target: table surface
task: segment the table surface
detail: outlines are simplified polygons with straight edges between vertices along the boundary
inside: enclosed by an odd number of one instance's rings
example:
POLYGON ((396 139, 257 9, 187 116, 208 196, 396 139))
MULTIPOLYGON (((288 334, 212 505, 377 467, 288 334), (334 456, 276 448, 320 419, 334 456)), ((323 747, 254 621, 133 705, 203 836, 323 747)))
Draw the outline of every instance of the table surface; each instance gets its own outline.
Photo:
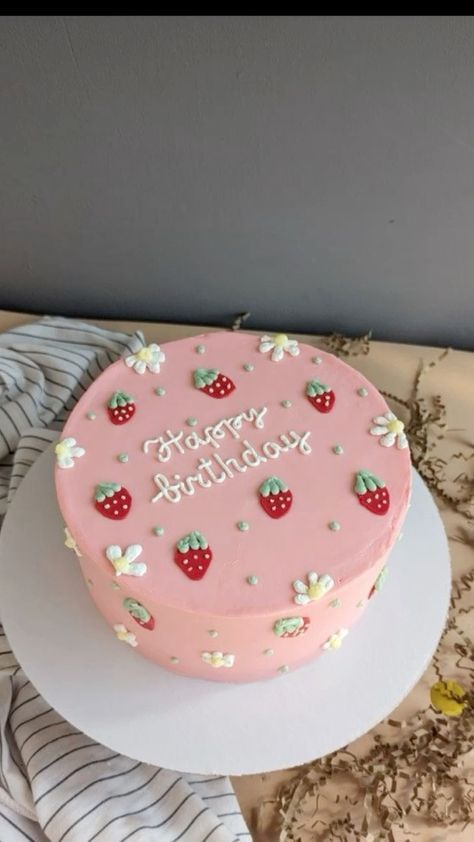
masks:
MULTIPOLYGON (((459 450, 472 451, 474 439, 474 415, 472 401, 472 385, 474 381, 474 353, 451 350, 440 364, 427 372, 423 379, 422 394, 428 398, 439 393, 447 409, 447 427, 444 439, 437 450, 442 458, 459 450)), ((420 364, 437 360, 442 349, 422 346, 380 342, 371 340, 369 354, 348 357, 348 362, 360 371, 379 388, 404 399, 410 397, 420 364)), ((268 774, 234 778, 233 782, 246 819, 252 829, 256 842, 277 839, 279 835, 275 829, 275 795, 282 784, 291 780, 297 770, 290 769, 268 774)), ((473 545, 455 540, 465 532, 466 519, 441 502, 437 500, 450 542, 454 581, 459 580, 473 565, 473 545)), ((130 331, 140 328, 148 341, 162 342, 219 329, 191 325, 87 319, 87 321, 109 328, 130 331)), ((418 684, 405 700, 392 714, 392 718, 400 721, 407 720, 429 704, 429 689, 436 680, 436 675, 431 665, 418 684)), ((437 832, 432 828, 416 824, 418 842, 442 839, 446 842, 469 839, 470 829, 437 832)), ((465 682, 465 674, 456 666, 457 654, 448 647, 443 652, 443 676, 465 682)), ((28 314, 0 311, 0 332, 39 317, 28 314)), ((366 751, 372 744, 373 736, 371 732, 351 746, 351 750, 366 751)), ((470 637, 474 637, 474 612, 463 619, 463 628, 470 637)), ((315 335, 295 335, 296 339, 317 345, 319 337, 315 335)), ((315 837, 304 833, 301 838, 305 840, 315 837)), ((466 468, 461 464, 458 473, 466 468)))

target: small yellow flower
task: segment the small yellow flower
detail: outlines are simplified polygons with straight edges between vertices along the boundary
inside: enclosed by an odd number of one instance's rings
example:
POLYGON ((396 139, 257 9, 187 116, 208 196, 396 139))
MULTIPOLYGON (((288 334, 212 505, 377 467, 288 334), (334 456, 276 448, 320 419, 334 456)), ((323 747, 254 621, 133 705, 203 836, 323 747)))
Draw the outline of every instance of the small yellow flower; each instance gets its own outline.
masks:
POLYGON ((144 563, 135 563, 136 558, 140 556, 142 552, 142 545, 134 544, 127 547, 123 552, 119 545, 109 545, 106 549, 106 556, 113 566, 115 570, 116 575, 119 576, 123 574, 135 576, 143 576, 147 570, 147 565, 144 563))
POLYGON ((398 449, 404 449, 408 447, 408 440, 404 431, 405 427, 404 423, 400 420, 390 411, 382 415, 374 417, 373 422, 374 426, 370 427, 370 434, 374 436, 378 436, 380 444, 385 447, 391 447, 396 443, 398 449))
POLYGON ((138 644, 136 637, 134 633, 128 631, 124 624, 117 624, 113 626, 117 639, 128 644, 133 647, 136 647, 138 644))
POLYGON ((150 345, 141 347, 137 352, 127 356, 124 363, 129 367, 133 368, 136 373, 140 374, 144 374, 147 369, 153 373, 158 373, 160 370, 160 364, 165 361, 165 355, 161 350, 159 345, 152 343, 150 345))
POLYGON ((66 437, 55 444, 55 452, 57 464, 59 468, 66 469, 70 468, 74 466, 74 459, 81 457, 85 454, 84 448, 78 446, 76 440, 71 437, 66 437))
POLYGON ((201 657, 204 662, 215 668, 225 667, 229 668, 234 665, 235 656, 232 654, 216 651, 212 652, 202 652, 201 657))
POLYGON ((281 333, 272 336, 266 335, 261 338, 259 348, 260 353, 269 353, 271 350, 271 359, 276 362, 281 361, 286 353, 294 357, 299 355, 300 351, 297 340, 290 340, 287 335, 281 333))
POLYGON ((449 680, 442 680, 437 682, 431 687, 430 696, 433 707, 447 716, 458 716, 463 712, 467 705, 466 692, 462 686, 455 681, 449 680))
POLYGON ((338 650, 342 645, 342 640, 346 637, 348 633, 348 629, 343 628, 332 634, 323 646, 323 649, 328 650, 338 650))
POLYGON ((315 600, 321 599, 334 585, 334 580, 328 574, 318 575, 314 571, 310 571, 307 575, 307 584, 301 580, 297 580, 293 582, 293 588, 296 593, 294 598, 294 602, 299 605, 305 605, 315 600))

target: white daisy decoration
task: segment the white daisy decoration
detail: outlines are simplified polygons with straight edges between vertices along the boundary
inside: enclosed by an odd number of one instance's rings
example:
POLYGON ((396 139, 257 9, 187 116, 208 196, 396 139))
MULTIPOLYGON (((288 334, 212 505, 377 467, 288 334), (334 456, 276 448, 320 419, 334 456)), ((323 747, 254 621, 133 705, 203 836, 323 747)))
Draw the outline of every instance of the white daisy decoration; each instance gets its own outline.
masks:
POLYGON ((123 624, 117 624, 113 626, 117 639, 128 644, 133 647, 136 647, 138 644, 135 634, 127 630, 126 626, 123 624))
POLYGON ((348 632, 348 628, 342 628, 337 631, 331 635, 327 641, 323 645, 322 649, 329 651, 334 651, 340 648, 342 644, 343 639, 347 636, 348 632))
POLYGON ((137 352, 125 357, 125 363, 128 367, 133 368, 136 373, 143 374, 148 370, 153 373, 159 373, 160 369, 160 364, 165 361, 165 354, 161 350, 159 345, 153 343, 143 347, 137 352))
POLYGON ((269 353, 271 350, 271 359, 276 362, 281 361, 286 353, 294 357, 299 355, 300 351, 297 340, 290 340, 286 334, 276 334, 272 336, 266 335, 261 338, 259 348, 260 353, 269 353))
POLYGON ((229 668, 233 667, 235 659, 235 654, 225 653, 217 651, 213 652, 202 652, 201 655, 202 660, 207 664, 215 668, 219 668, 224 667, 229 668))
POLYGON ((293 588, 296 593, 293 601, 298 605, 305 605, 311 602, 321 599, 327 592, 333 588, 334 584, 334 580, 327 573, 320 576, 312 570, 307 576, 307 584, 300 580, 293 581, 293 588))
POLYGON ((65 539, 64 544, 68 549, 73 550, 78 557, 82 557, 82 554, 75 540, 67 527, 64 527, 65 539))
POLYGON ((404 449, 408 447, 408 440, 404 431, 405 427, 404 423, 398 419, 391 411, 389 411, 380 416, 377 416, 372 419, 374 426, 369 429, 371 435, 380 437, 380 444, 385 447, 391 447, 396 443, 398 449, 404 449))
POLYGON ((135 544, 127 547, 123 553, 119 545, 109 545, 106 549, 105 555, 114 567, 116 576, 124 575, 139 576, 143 576, 147 570, 147 565, 144 563, 135 563, 135 561, 141 554, 143 549, 141 545, 135 544))
POLYGON ((70 437, 66 437, 58 442, 55 447, 56 462, 59 468, 64 469, 72 468, 75 464, 74 459, 81 457, 86 453, 85 449, 77 445, 76 439, 70 437))

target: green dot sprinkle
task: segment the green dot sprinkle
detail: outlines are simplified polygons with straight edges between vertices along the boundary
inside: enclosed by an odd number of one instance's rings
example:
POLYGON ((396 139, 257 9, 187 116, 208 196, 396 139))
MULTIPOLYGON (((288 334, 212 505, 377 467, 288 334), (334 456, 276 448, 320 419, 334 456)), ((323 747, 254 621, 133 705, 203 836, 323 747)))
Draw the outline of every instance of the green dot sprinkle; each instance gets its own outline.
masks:
POLYGON ((95 420, 97 416, 96 417, 96 413, 92 411, 88 411, 86 414, 86 417, 90 420, 95 420))
POLYGON ((159 525, 156 525, 152 530, 154 535, 160 537, 164 534, 165 531, 163 526, 159 525))
POLYGON ((240 521, 237 523, 237 527, 240 531, 245 532, 249 530, 250 526, 248 522, 244 521, 240 521))
POLYGON ((197 420, 195 417, 188 417, 186 420, 187 425, 192 427, 197 425, 198 421, 197 420))
POLYGON ((247 372, 252 372, 254 369, 254 365, 250 363, 245 363, 243 366, 244 370, 247 372))
POLYGON ((403 538, 404 533, 402 532, 400 532, 397 539, 399 541, 401 541, 403 538))
POLYGON ((201 344, 198 344, 195 349, 196 353, 200 354, 204 354, 206 350, 205 345, 201 344))
POLYGON ((368 394, 368 390, 364 387, 360 387, 357 391, 357 394, 362 397, 367 397, 369 393, 368 394))
POLYGON ((339 598, 335 598, 329 603, 329 607, 334 608, 340 607, 341 603, 341 602, 339 598))
POLYGON ((157 396, 163 396, 166 394, 166 390, 162 387, 157 387, 154 391, 157 396))
POLYGON ((171 656, 173 657, 170 657, 170 662, 173 664, 178 664, 180 659, 175 656, 171 656))
POLYGON ((211 638, 216 638, 218 635, 218 631, 214 629, 210 629, 212 630, 208 630, 208 633, 211 638))
POLYGON ((312 362, 317 365, 321 365, 322 361, 322 359, 320 356, 316 356, 312 358, 312 362))
POLYGON ((332 449, 335 454, 338 455, 342 455, 344 452, 343 447, 339 444, 335 444, 332 449))
POLYGON ((282 400, 281 402, 281 406, 285 408, 290 408, 292 405, 291 401, 287 400, 282 400))
POLYGON ((341 527, 341 524, 337 521, 330 521, 328 525, 330 530, 333 531, 339 531, 341 527))
POLYGON ((127 463, 129 459, 129 457, 127 453, 119 453, 117 456, 117 460, 121 463, 127 463))
POLYGON ((248 584, 253 586, 258 584, 258 577, 255 575, 251 575, 247 576, 246 580, 248 584))
POLYGON ((285 674, 289 672, 289 666, 285 664, 279 667, 278 670, 281 674, 285 674))
POLYGON ((358 608, 362 608, 364 606, 364 602, 362 600, 358 602, 356 606, 358 608))
POLYGON ((113 590, 119 590, 120 588, 119 584, 117 582, 113 581, 112 580, 111 586, 113 590))
POLYGON ((273 656, 274 652, 275 651, 271 648, 268 648, 264 650, 263 653, 265 656, 273 656))

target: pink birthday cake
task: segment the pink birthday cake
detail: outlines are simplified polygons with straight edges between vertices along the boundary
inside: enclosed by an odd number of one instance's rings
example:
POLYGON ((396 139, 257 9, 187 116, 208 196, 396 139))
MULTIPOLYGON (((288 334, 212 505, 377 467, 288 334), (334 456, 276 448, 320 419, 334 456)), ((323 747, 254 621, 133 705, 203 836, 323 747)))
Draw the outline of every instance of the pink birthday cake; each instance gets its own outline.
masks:
POLYGON ((344 644, 347 635, 385 579, 389 551, 397 539, 408 505, 411 483, 410 457, 403 423, 396 418, 377 389, 358 372, 330 354, 279 335, 260 337, 239 332, 217 332, 161 345, 150 344, 110 366, 86 392, 73 411, 55 448, 57 497, 66 527, 66 545, 75 552, 90 593, 119 645, 126 644, 163 667, 187 676, 225 681, 251 681, 285 674, 319 655, 330 657, 344 644))

